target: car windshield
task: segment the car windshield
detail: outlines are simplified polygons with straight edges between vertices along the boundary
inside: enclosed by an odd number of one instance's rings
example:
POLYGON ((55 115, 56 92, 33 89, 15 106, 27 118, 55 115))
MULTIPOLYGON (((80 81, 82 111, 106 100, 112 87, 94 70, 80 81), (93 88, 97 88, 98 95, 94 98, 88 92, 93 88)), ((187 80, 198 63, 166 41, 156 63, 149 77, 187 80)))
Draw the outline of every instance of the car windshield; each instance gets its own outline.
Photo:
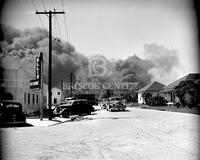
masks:
POLYGON ((72 101, 67 101, 66 104, 72 104, 74 102, 72 101))
POLYGON ((19 108, 21 107, 17 104, 6 104, 5 107, 8 108, 19 108))
POLYGON ((87 101, 80 101, 80 103, 85 104, 87 104, 87 101))
POLYGON ((102 102, 107 102, 109 100, 107 99, 102 99, 102 102))
POLYGON ((3 106, 0 107, 1 109, 1 113, 2 111, 6 111, 6 112, 11 114, 12 113, 18 113, 22 112, 22 108, 20 104, 14 103, 3 103, 3 106))
POLYGON ((109 99, 111 100, 109 101, 120 101, 122 99, 119 97, 114 97, 109 99))

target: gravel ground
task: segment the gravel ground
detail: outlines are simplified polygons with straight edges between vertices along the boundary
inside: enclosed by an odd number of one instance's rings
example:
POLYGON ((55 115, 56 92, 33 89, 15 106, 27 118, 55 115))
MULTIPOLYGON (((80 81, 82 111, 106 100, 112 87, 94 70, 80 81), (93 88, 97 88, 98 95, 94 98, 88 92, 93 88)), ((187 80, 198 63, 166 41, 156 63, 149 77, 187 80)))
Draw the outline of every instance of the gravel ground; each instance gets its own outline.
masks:
POLYGON ((140 105, 133 105, 133 106, 130 104, 128 104, 128 107, 132 107, 144 109, 150 109, 163 111, 178 112, 185 113, 196 114, 200 115, 200 107, 192 107, 194 108, 182 107, 178 108, 175 106, 156 106, 140 105))
POLYGON ((200 143, 198 134, 199 130, 198 126, 199 119, 199 115, 180 113, 141 109, 132 108, 128 108, 128 111, 122 112, 110 112, 103 110, 99 110, 92 115, 76 119, 72 122, 68 122, 48 127, 33 127, 11 128, 5 128, 1 129, 4 140, 1 147, 5 160, 64 160, 123 160, 156 160, 198 160, 199 158, 198 147, 200 143))

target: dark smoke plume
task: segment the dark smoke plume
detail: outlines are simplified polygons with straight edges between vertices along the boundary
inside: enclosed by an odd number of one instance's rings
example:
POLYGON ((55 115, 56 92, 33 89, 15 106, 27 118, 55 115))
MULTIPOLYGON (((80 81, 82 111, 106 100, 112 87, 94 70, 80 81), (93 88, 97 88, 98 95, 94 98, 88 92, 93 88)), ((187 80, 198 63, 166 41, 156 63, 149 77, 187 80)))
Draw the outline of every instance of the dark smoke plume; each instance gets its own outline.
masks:
MULTIPOLYGON (((53 38, 52 45, 53 62, 52 67, 53 68, 52 75, 52 83, 53 87, 59 87, 61 81, 70 82, 70 74, 73 73, 73 81, 82 82, 97 82, 101 83, 108 82, 139 82, 141 88, 152 81, 156 80, 162 83, 170 82, 177 74, 174 69, 175 66, 179 64, 179 62, 176 50, 170 50, 160 45, 154 44, 148 44, 144 45, 144 52, 145 58, 141 58, 135 55, 131 56, 124 60, 109 60, 105 57, 101 55, 96 55, 95 57, 103 58, 110 63, 108 66, 112 74, 104 76, 98 77, 92 77, 88 76, 88 67, 90 62, 90 58, 78 53, 75 49, 75 47, 68 42, 64 42, 57 38, 53 38)), ((9 26, 1 25, 4 32, 4 40, 0 42, 1 50, 0 56, 1 56, 2 65, 7 68, 20 68, 26 70, 34 75, 35 71, 34 67, 35 61, 35 56, 39 55, 40 52, 43 52, 44 58, 44 71, 43 75, 46 82, 48 82, 48 47, 49 43, 48 38, 48 31, 40 28, 26 29, 21 31, 9 26)))
MULTIPOLYGON (((46 82, 48 81, 47 76, 48 78, 48 47, 49 43, 48 38, 48 34, 47 30, 44 30, 40 28, 27 29, 20 31, 12 27, 6 26, 4 24, 2 28, 4 32, 4 41, 0 42, 1 50, 2 50, 1 54, 1 58, 2 64, 5 68, 22 68, 28 72, 34 75, 35 71, 34 72, 35 58, 41 52, 43 52, 44 58, 44 78, 46 82)), ((87 58, 82 55, 78 54, 73 46, 68 42, 63 42, 57 38, 53 38, 52 45, 52 52, 53 56, 52 61, 52 76, 53 78, 52 83, 53 87, 60 86, 60 81, 69 81, 71 72, 75 76, 76 72, 84 66, 87 65, 87 58)))
POLYGON ((121 60, 116 63, 116 70, 120 71, 121 75, 121 81, 124 82, 139 82, 139 83, 141 86, 142 87, 147 84, 148 84, 151 79, 152 79, 152 75, 148 73, 148 70, 154 66, 152 62, 148 60, 144 60, 135 55, 129 57, 123 61, 121 60))
POLYGON ((147 84, 151 82, 152 81, 158 81, 162 83, 168 83, 174 79, 177 75, 177 74, 174 70, 175 66, 179 65, 179 61, 176 50, 170 50, 166 48, 163 46, 156 44, 147 44, 145 45, 144 46, 144 52, 145 58, 142 59, 135 55, 129 57, 123 61, 121 60, 116 63, 116 70, 120 71, 121 73, 122 81, 125 82, 129 82, 138 81, 141 85, 142 86, 147 84))

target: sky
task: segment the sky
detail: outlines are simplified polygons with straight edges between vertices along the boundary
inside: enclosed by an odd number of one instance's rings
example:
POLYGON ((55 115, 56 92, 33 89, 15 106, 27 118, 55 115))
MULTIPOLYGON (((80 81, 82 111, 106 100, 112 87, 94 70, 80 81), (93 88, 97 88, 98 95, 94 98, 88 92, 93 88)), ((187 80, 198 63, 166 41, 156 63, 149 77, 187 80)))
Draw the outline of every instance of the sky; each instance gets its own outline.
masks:
POLYGON ((180 65, 177 66, 176 70, 179 76, 174 78, 179 78, 189 73, 193 73, 198 72, 198 63, 197 56, 199 52, 198 50, 196 20, 194 14, 193 7, 189 0, 107 0, 7 0, 1 12, 1 23, 13 26, 21 30, 26 28, 41 27, 48 29, 48 17, 45 15, 35 15, 36 8, 38 11, 51 10, 56 9, 56 11, 65 11, 65 15, 60 15, 54 16, 52 20, 53 30, 53 36, 69 42, 74 46, 79 53, 88 56, 100 54, 110 59, 125 59, 135 54, 142 58, 146 57, 144 50, 144 44, 157 44, 167 48, 177 50, 178 56, 180 60, 180 65))

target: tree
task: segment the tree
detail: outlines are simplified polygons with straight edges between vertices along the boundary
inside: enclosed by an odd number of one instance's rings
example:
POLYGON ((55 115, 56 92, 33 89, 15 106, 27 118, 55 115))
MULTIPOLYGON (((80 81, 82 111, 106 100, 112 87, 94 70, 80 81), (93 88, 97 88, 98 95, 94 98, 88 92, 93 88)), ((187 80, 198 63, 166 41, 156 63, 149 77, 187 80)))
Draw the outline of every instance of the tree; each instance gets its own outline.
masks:
POLYGON ((190 107, 191 108, 194 104, 195 106, 196 101, 195 98, 195 94, 197 86, 194 81, 190 80, 186 81, 181 81, 178 86, 175 87, 175 93, 178 98, 179 96, 180 102, 183 106, 187 106, 186 105, 190 107))
POLYGON ((147 92, 143 92, 145 93, 142 93, 142 97, 146 103, 148 105, 149 105, 152 98, 152 94, 147 92))
POLYGON ((151 98, 150 103, 151 106, 165 106, 167 102, 164 97, 158 95, 156 96, 151 98))

